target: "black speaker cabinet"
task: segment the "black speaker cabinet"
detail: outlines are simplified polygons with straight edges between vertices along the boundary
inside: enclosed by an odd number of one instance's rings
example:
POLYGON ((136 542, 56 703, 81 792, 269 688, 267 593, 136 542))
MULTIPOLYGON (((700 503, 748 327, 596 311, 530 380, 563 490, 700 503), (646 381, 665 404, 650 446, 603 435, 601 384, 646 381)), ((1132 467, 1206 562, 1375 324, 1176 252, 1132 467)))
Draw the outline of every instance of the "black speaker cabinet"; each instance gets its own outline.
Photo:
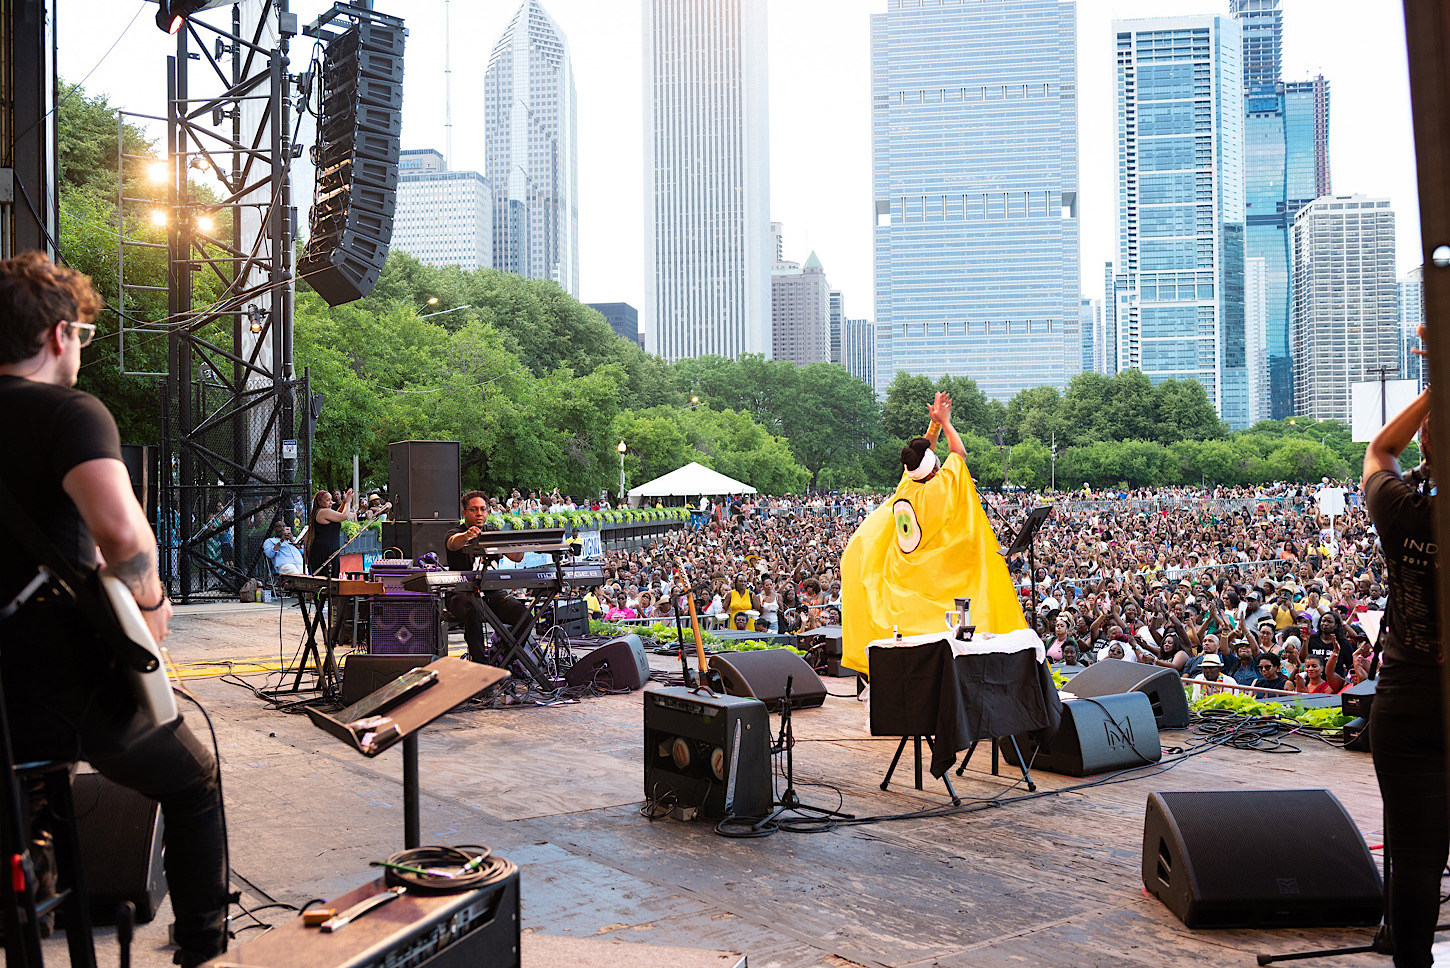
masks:
POLYGON ((697 809, 701 818, 762 817, 769 812, 774 798, 770 758, 770 715, 760 700, 728 696, 711 696, 679 687, 644 691, 644 795, 653 802, 697 809))
POLYGON ((447 556, 446 542, 447 534, 458 522, 456 516, 450 519, 383 522, 382 538, 384 548, 399 548, 406 559, 411 560, 432 552, 437 554, 440 564, 446 564, 447 556))
POLYGON ((820 707, 824 702, 827 690, 819 675, 798 655, 786 648, 746 652, 719 652, 709 658, 709 668, 719 673, 726 692, 733 696, 757 698, 764 702, 769 710, 778 711, 784 700, 787 679, 792 678, 791 704, 793 709, 820 707))
POLYGON ((1190 928, 1278 928, 1376 925, 1382 917, 1383 897, 1382 881, 1361 834, 1339 801, 1326 789, 1255 791, 1156 792, 1149 795, 1145 819, 1142 862, 1143 886, 1190 928), (1226 823, 1234 830, 1231 846, 1225 839, 1226 823))
POLYGON ((164 823, 157 803, 128 788, 117 784, 96 773, 75 775, 71 783, 92 922, 100 924, 115 924, 118 907, 128 900, 135 905, 137 922, 150 923, 168 889, 162 862, 164 823))
POLYGON ((1189 709, 1181 678, 1176 670, 1120 660, 1103 660, 1094 663, 1073 677, 1067 691, 1078 697, 1098 697, 1130 692, 1141 692, 1148 696, 1152 704, 1153 714, 1159 729, 1186 728, 1189 724, 1189 709))
POLYGON ((368 598, 368 653, 375 655, 389 655, 406 654, 432 657, 446 654, 446 627, 444 623, 441 603, 431 594, 397 594, 374 596, 368 598))
MULTIPOLYGON (((1149 699, 1144 693, 1132 692, 1095 698, 1064 701, 1060 729, 1046 741, 1039 744, 1028 734, 1018 735, 1016 740, 1030 768, 1076 777, 1089 776, 1156 763, 1161 760, 1162 750, 1149 699)), ((1009 764, 1018 765, 1016 750, 1009 739, 1003 738, 998 745, 1009 764)))
POLYGON ((452 525, 459 520, 461 487, 460 464, 460 444, 455 441, 403 441, 389 444, 389 489, 393 505, 390 516, 400 521, 447 520, 452 525))
POLYGON ((567 684, 572 688, 594 683, 605 689, 640 689, 650 678, 650 666, 640 636, 630 633, 614 639, 578 658, 566 674, 567 684))
POLYGON ((343 675, 341 691, 341 702, 346 706, 350 706, 415 668, 427 665, 435 658, 430 654, 373 655, 353 653, 343 658, 343 675))

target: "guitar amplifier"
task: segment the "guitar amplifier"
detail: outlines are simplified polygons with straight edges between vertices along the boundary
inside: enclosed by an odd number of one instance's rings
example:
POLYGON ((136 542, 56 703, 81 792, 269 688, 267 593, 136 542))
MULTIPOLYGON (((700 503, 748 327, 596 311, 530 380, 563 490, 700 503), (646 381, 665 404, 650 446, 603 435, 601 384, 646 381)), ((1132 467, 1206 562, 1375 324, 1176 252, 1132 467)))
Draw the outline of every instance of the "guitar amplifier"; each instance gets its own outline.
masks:
POLYGON ((644 692, 644 792, 649 801, 697 810, 701 818, 762 817, 769 812, 774 798, 770 760, 770 719, 765 704, 758 699, 727 696, 711 696, 678 686, 644 692))
MULTIPOLYGON (((271 930, 247 942, 233 945, 227 952, 206 964, 214 968, 291 965, 312 968, 519 968, 521 943, 518 867, 505 860, 501 878, 483 887, 449 894, 423 895, 412 891, 368 913, 340 931, 325 934, 314 927, 304 927, 300 917, 282 921, 271 930)), ((376 880, 333 900, 326 905, 340 911, 385 889, 383 880, 376 880)))

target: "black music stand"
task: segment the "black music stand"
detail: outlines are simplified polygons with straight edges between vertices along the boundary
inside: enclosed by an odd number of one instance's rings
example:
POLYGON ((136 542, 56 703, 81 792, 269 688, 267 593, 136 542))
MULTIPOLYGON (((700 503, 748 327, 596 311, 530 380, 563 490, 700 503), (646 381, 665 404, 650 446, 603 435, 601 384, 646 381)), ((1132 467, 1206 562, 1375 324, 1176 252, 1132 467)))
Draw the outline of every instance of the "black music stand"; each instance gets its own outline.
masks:
POLYGON ((306 710, 314 725, 366 756, 375 757, 400 741, 403 745, 403 781, 405 850, 420 846, 419 774, 417 732, 438 718, 509 675, 506 670, 453 657, 442 657, 424 667, 438 675, 438 683, 415 694, 384 713, 397 726, 397 730, 367 747, 362 746, 361 739, 350 726, 314 708, 306 710))
POLYGON ((1036 629, 1037 595, 1034 548, 1036 534, 1051 514, 1054 506, 1050 504, 1043 504, 1031 509, 1008 549, 999 552, 1005 559, 1020 553, 1025 549, 1028 553, 1029 563, 1029 580, 1030 602, 1033 619, 1031 627, 1036 629))

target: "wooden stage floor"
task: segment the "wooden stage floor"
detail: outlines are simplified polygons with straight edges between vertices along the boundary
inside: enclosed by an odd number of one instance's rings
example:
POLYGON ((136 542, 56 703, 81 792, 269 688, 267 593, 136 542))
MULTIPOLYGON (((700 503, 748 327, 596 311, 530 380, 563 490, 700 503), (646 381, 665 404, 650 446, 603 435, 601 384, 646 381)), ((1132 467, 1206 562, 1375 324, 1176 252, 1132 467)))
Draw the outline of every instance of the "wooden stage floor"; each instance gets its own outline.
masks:
MULTIPOLYGON (((1117 783, 954 815, 751 840, 722 839, 706 824, 642 818, 642 701, 638 693, 549 708, 529 707, 452 713, 421 734, 423 843, 483 843, 522 867, 523 927, 541 934, 744 952, 753 968, 1098 965, 1114 968, 1254 964, 1254 955, 1367 942, 1369 930, 1190 931, 1142 890, 1139 871, 1144 805, 1150 791, 1328 787, 1342 800, 1371 844, 1380 843, 1380 802, 1369 755, 1334 749, 1309 736, 1294 740, 1300 754, 1215 750, 1117 783)), ((215 677, 187 681, 210 711, 221 752, 235 886, 250 905, 335 896, 373 876, 367 864, 402 848, 401 751, 366 760, 314 728, 305 716, 270 711, 248 692, 215 677)), ((859 815, 900 814, 948 803, 944 789, 927 775, 925 791, 878 788, 897 741, 869 736, 865 707, 853 698, 828 698, 824 707, 796 714, 796 778, 806 802, 834 807, 840 789, 845 809, 859 815)), ((180 664, 293 655, 302 629, 296 610, 263 605, 183 609, 168 645, 180 664)), ((1010 766, 993 778, 984 748, 956 786, 962 797, 995 798, 1011 784, 1010 766)), ((138 931, 137 966, 169 964, 164 942, 169 911, 138 931)), ((1374 955, 1300 963, 1344 968, 1389 962, 1374 955)), ((1058 790, 1082 781, 1038 771, 1039 790, 1058 790)), ((102 964, 116 962, 109 934, 98 937, 102 964)), ((1190 743, 1189 733, 1163 733, 1165 747, 1190 743)), ((1224 850, 1234 851, 1233 818, 1225 817, 1224 850)), ((832 692, 852 693, 850 680, 827 680, 832 692)), ((895 779, 910 784, 910 765, 904 761, 895 779)), ((273 908, 258 915, 273 923, 286 913, 273 908)), ((53 943, 47 953, 63 964, 64 951, 53 943)), ((191 711, 192 727, 205 736, 205 724, 191 711)), ((671 670, 671 661, 655 656, 656 669, 671 670)))

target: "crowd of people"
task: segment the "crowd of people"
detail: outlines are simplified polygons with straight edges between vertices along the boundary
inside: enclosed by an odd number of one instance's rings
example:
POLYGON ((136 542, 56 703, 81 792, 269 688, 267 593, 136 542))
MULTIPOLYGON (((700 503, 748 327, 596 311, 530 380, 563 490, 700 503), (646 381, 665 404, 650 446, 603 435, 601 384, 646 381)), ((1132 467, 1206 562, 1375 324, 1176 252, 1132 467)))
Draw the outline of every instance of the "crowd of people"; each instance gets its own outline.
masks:
MULTIPOLYGON (((1014 556, 1008 563, 1027 615, 1045 641, 1050 659, 1070 674, 1095 661, 1118 660, 1172 667, 1188 679, 1203 679, 1199 693, 1215 691, 1215 681, 1279 692, 1335 692, 1376 673, 1373 637, 1386 603, 1384 564, 1356 487, 1322 486, 1284 485, 1254 488, 1181 488, 1109 492, 1081 491, 1058 496, 1030 555, 1014 556)), ((697 523, 636 547, 607 554, 606 580, 589 603, 595 616, 609 620, 673 620, 681 564, 708 625, 765 632, 802 632, 841 622, 840 557, 861 519, 881 501, 880 495, 851 494, 807 499, 728 499, 704 507, 697 523)), ((1023 491, 982 495, 1000 542, 1006 546, 1040 496, 1023 491)))

